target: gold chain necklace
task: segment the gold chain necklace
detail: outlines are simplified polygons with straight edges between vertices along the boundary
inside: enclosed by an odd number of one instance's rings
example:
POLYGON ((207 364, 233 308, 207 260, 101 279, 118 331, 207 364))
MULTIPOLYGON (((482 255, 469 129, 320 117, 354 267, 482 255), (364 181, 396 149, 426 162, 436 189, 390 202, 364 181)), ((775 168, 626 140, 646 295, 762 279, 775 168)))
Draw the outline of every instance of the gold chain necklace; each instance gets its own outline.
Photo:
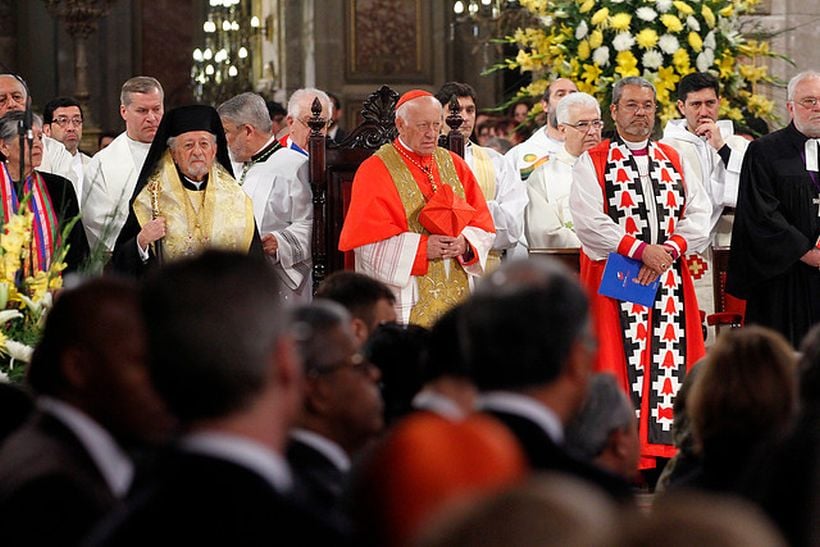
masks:
POLYGON ((426 167, 421 164, 404 151, 402 147, 397 145, 393 143, 394 148, 404 157, 421 170, 426 176, 431 186, 434 193, 437 192, 438 187, 433 175, 432 170, 432 164, 426 167))

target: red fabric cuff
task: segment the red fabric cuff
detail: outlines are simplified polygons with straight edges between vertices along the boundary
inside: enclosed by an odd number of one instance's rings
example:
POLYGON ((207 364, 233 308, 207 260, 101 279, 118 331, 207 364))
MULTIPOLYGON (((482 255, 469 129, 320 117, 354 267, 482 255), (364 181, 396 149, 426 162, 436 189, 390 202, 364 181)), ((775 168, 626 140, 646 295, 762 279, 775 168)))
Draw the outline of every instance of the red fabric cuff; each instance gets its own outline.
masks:
POLYGON ((428 236, 424 235, 421 235, 413 265, 411 271, 411 275, 418 276, 422 276, 426 274, 429 266, 428 261, 427 254, 428 236))
POLYGON ((618 253, 641 261, 641 259, 643 252, 647 244, 630 235, 625 235, 620 242, 617 249, 618 253))
POLYGON ((664 244, 664 245, 672 248, 677 254, 676 258, 683 255, 686 251, 688 247, 688 243, 682 236, 678 235, 672 235, 664 244))

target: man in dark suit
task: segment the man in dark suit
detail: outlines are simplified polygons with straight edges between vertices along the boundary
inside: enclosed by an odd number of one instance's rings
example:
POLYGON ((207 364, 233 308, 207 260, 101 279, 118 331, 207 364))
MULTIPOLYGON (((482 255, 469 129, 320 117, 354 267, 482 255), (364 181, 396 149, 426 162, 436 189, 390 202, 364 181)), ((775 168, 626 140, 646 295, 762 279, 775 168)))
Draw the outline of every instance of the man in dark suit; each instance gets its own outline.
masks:
POLYGON ((293 479, 283 455, 287 432, 300 407, 302 370, 294 349, 294 339, 280 304, 277 275, 263 260, 236 253, 208 251, 197 258, 175 262, 149 276, 143 288, 142 303, 148 329, 149 367, 154 384, 182 426, 182 436, 158 467, 157 476, 131 498, 125 511, 112 517, 97 532, 90 544, 111 546, 150 545, 270 545, 283 538, 297 538, 287 544, 338 545, 343 543, 333 530, 291 499, 293 479))
POLYGON ((291 433, 287 453, 288 461, 305 487, 312 505, 342 523, 347 521, 341 504, 351 466, 351 461, 363 447, 380 433, 383 427, 383 403, 379 388, 380 373, 378 368, 364 359, 357 349, 358 345, 352 329, 350 316, 341 305, 331 301, 318 299, 313 304, 296 309, 293 317, 298 331, 305 333, 298 339, 298 347, 305 369, 304 402, 298 425, 291 433))
POLYGON ((149 381, 145 364, 144 331, 140 318, 136 288, 125 282, 99 278, 73 290, 63 292, 49 315, 41 342, 35 350, 28 373, 28 381, 37 398, 38 409, 29 420, 7 439, 0 451, 0 527, 3 531, 3 545, 75 545, 103 515, 117 505, 127 492, 134 476, 134 464, 128 452, 146 440, 158 440, 169 432, 171 421, 149 381))
POLYGON ((472 369, 475 381, 481 393, 479 407, 505 424, 519 441, 533 469, 559 471, 578 476, 596 484, 618 498, 629 497, 629 485, 617 478, 569 456, 562 447, 565 424, 574 416, 583 403, 592 369, 595 343, 590 331, 587 299, 583 290, 569 272, 557 262, 532 260, 507 263, 485 280, 461 312, 459 330, 465 334, 465 359, 472 369))

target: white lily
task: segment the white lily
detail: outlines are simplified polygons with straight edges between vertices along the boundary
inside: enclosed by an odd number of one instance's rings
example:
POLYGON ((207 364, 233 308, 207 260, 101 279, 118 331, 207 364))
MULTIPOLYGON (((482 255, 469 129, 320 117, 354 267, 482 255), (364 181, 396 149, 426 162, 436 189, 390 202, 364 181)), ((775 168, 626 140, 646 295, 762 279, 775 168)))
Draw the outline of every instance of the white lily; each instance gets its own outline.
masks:
POLYGON ((18 310, 2 310, 0 313, 0 324, 3 324, 11 320, 22 317, 22 313, 18 310))
POLYGON ((4 352, 12 358, 12 366, 14 361, 19 361, 25 363, 30 363, 33 352, 33 348, 25 344, 9 339, 5 343, 4 352))

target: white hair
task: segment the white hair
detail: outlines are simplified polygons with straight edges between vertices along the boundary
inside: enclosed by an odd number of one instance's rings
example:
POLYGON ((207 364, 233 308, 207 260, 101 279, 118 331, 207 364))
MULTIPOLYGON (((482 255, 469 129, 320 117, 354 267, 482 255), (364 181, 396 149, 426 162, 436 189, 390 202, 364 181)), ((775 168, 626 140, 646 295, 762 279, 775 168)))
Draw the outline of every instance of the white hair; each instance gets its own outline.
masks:
POLYGON ((595 109, 599 116, 601 112, 599 103, 594 97, 586 93, 580 92, 576 92, 565 96, 559 103, 556 109, 557 122, 562 125, 570 122, 570 109, 577 107, 589 107, 595 109))
POLYGON ((428 100, 432 102, 440 108, 443 109, 440 101, 434 96, 423 95, 423 96, 412 99, 406 102, 396 109, 395 113, 395 117, 401 119, 406 122, 407 118, 408 111, 411 106, 411 103, 420 99, 428 100))
POLYGON ((794 95, 795 89, 797 85, 806 80, 814 78, 820 78, 820 72, 812 70, 808 70, 800 73, 793 77, 789 82, 787 88, 787 101, 794 101, 794 95))
POLYGON ((331 120, 333 116, 333 104, 329 97, 324 91, 314 88, 302 88, 293 92, 288 101, 287 108, 287 112, 288 116, 294 119, 298 119, 305 114, 311 115, 311 106, 314 98, 318 97, 323 106, 327 111, 327 121, 331 120))

